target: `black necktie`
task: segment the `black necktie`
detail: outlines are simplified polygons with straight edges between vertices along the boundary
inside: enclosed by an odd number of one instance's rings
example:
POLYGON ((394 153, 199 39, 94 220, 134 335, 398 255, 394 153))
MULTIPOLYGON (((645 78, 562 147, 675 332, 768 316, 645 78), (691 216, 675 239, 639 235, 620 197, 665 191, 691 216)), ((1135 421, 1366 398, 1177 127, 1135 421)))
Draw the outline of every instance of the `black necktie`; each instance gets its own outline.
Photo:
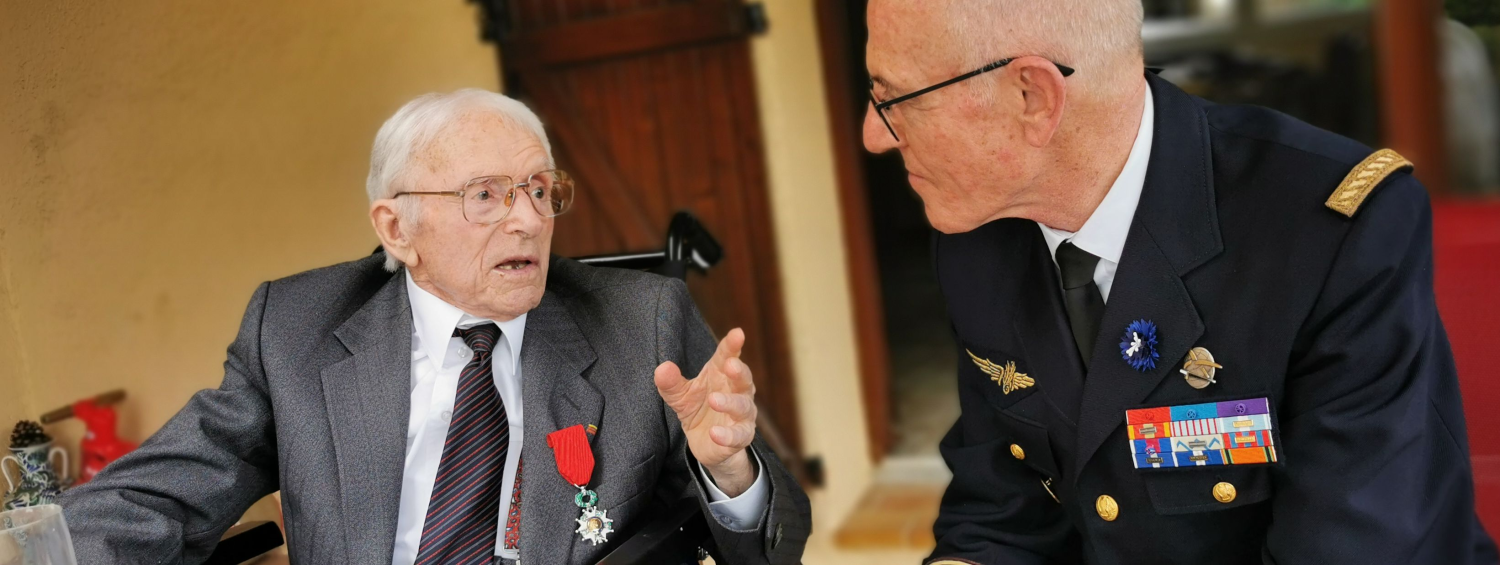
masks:
POLYGON ((460 375, 454 408, 424 524, 416 563, 420 565, 435 564, 466 564, 487 565, 493 562, 498 525, 503 466, 507 456, 509 433, 508 418, 493 379, 492 350, 501 332, 494 323, 454 331, 474 353, 460 375))
POLYGON ((1066 240, 1057 248, 1056 259, 1060 269, 1064 295, 1064 300, 1074 339, 1085 369, 1087 371, 1105 306, 1101 293, 1093 278, 1099 258, 1080 249, 1066 240))

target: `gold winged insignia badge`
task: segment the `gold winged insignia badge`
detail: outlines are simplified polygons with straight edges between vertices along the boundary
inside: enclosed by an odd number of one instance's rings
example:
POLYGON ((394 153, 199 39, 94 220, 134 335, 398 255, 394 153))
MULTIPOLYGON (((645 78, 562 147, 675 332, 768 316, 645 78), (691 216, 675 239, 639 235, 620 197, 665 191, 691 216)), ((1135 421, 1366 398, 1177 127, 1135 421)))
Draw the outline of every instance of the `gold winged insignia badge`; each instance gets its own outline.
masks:
POLYGON ((975 364, 994 381, 1000 385, 1003 393, 1007 395, 1012 391, 1030 387, 1036 382, 1026 374, 1017 372, 1014 361, 1007 362, 1003 367, 986 359, 981 358, 970 351, 966 350, 975 364))

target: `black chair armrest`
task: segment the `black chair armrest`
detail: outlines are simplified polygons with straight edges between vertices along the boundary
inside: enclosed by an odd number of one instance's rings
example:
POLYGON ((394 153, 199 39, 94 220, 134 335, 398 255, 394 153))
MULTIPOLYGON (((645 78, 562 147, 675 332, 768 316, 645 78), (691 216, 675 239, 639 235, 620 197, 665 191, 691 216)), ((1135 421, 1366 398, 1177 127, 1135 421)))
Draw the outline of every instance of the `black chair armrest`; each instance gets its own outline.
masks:
POLYGON ((600 561, 596 565, 698 565, 700 561, 700 548, 709 553, 717 552, 698 498, 689 497, 678 500, 661 518, 647 524, 600 561))
POLYGON ((221 538, 220 543, 204 563, 206 565, 236 565, 255 558, 283 545, 284 541, 280 528, 272 521, 261 521, 240 524, 230 528, 221 538))
POLYGON ((680 211, 673 216, 666 234, 665 250, 578 257, 574 259, 588 265, 650 271, 654 273, 685 280, 689 267, 705 273, 723 258, 723 248, 717 241, 690 212, 680 211))

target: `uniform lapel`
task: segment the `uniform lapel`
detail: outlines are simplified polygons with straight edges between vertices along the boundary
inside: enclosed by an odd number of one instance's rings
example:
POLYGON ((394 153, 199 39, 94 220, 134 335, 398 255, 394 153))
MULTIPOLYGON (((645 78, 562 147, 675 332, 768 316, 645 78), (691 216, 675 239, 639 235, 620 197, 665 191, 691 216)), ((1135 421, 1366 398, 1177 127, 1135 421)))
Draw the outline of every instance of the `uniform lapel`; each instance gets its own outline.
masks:
POLYGON ((574 425, 599 426, 605 400, 599 390, 587 381, 582 373, 595 362, 596 356, 559 297, 549 290, 539 306, 528 314, 521 355, 525 470, 522 477, 521 532, 520 538, 521 563, 547 565, 571 563, 573 550, 580 539, 575 532, 581 510, 573 502, 579 490, 566 482, 558 472, 553 454, 546 442, 546 434, 574 425))
POLYGON ((403 277, 394 275, 380 290, 333 333, 352 355, 324 369, 321 375, 323 391, 330 420, 337 465, 337 486, 342 506, 349 563, 390 562, 398 518, 410 402, 410 359, 412 318, 403 277))
POLYGON ((1061 285, 1047 247, 1035 223, 1028 221, 1031 237, 1024 253, 1028 265, 1017 306, 1018 316, 1013 318, 1014 329, 1025 349, 1025 357, 1039 386, 1070 426, 1076 426, 1084 376, 1084 371, 1069 330, 1069 324, 1061 298, 1061 285))
POLYGON ((1177 374, 1178 365, 1205 329, 1181 277, 1223 250, 1218 227, 1206 117, 1194 99, 1154 75, 1146 75, 1156 103, 1155 136, 1145 184, 1109 298, 1083 390, 1082 409, 1079 415, 1078 468, 1082 469, 1095 452, 1124 422, 1124 410, 1138 406, 1167 376, 1177 374), (1118 346, 1129 322, 1140 319, 1151 320, 1158 328, 1160 358, 1154 370, 1139 372, 1123 360, 1118 346))
POLYGON ((965 347, 972 345, 1019 356, 1015 359, 995 359, 998 363, 1013 360, 1035 381, 1035 386, 1069 426, 1073 426, 1083 379, 1082 366, 1076 354, 1061 303, 1061 288, 1036 221, 1003 218, 966 233, 938 235, 935 250, 938 275, 954 326, 965 347))

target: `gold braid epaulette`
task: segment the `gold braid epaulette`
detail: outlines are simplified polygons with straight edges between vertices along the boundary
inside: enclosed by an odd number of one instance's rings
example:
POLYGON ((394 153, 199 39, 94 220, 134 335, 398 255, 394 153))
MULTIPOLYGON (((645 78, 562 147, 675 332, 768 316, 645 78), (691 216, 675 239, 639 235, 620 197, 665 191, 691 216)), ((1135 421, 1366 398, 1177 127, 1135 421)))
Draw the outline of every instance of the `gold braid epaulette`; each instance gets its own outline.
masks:
POLYGON ((1352 218, 1367 196, 1390 175, 1400 170, 1413 168, 1412 163, 1391 149, 1381 149, 1370 156, 1354 167, 1324 204, 1329 208, 1352 218))

